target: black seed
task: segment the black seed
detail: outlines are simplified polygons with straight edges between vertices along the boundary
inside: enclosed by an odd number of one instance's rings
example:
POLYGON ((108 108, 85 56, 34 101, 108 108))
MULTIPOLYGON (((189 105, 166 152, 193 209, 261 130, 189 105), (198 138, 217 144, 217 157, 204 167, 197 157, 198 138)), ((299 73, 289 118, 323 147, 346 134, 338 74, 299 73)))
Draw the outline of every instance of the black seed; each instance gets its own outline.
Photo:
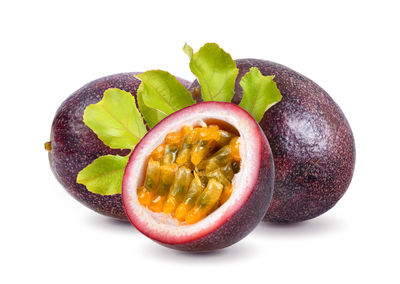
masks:
POLYGON ((233 163, 232 161, 232 169, 235 174, 239 172, 240 168, 240 166, 238 162, 234 161, 233 163))

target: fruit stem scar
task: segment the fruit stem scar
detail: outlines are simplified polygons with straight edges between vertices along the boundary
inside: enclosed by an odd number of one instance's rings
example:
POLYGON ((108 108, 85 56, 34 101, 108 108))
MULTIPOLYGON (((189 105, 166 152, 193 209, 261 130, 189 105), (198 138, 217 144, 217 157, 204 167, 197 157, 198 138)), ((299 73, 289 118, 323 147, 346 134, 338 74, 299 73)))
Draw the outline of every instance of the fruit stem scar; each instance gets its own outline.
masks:
POLYGON ((44 143, 44 147, 46 151, 51 151, 52 148, 51 143, 49 140, 48 142, 46 142, 44 143))

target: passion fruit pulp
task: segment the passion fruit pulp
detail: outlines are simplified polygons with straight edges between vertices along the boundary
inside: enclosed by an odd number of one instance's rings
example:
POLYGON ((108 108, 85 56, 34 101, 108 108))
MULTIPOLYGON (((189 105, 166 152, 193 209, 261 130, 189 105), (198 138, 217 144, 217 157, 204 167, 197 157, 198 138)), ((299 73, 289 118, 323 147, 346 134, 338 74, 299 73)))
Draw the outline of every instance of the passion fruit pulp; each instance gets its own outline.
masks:
POLYGON ((246 111, 230 103, 206 102, 187 107, 167 117, 146 134, 136 146, 129 160, 123 179, 122 192, 124 208, 132 224, 142 233, 161 244, 175 249, 191 251, 208 251, 229 246, 246 236, 263 219, 273 193, 274 169, 271 151, 267 140, 257 123, 246 111))
MULTIPOLYGON (((95 211, 101 214, 123 220, 127 220, 127 218, 122 205, 121 194, 109 195, 102 195, 93 193, 87 190, 85 186, 76 182, 76 179, 79 172, 96 159, 101 156, 110 154, 115 155, 127 155, 130 150, 124 150, 112 149, 105 145, 96 135, 83 121, 84 110, 88 105, 98 103, 103 97, 104 91, 110 88, 118 88, 131 93, 136 99, 136 93, 141 81, 133 76, 141 73, 122 73, 104 77, 93 81, 85 85, 75 92, 64 101, 56 112, 51 128, 50 142, 45 143, 45 147, 48 152, 49 160, 51 169, 57 179, 70 194, 80 202, 95 211)), ((189 82, 178 78, 187 87, 189 82)))
POLYGON ((137 189, 137 193, 139 202, 154 212, 163 212, 172 216, 180 221, 192 224, 202 219, 228 200, 232 191, 232 178, 240 169, 239 137, 227 131, 222 130, 216 125, 207 125, 209 126, 197 127, 185 126, 179 131, 167 134, 165 140, 150 155, 143 185, 137 189))

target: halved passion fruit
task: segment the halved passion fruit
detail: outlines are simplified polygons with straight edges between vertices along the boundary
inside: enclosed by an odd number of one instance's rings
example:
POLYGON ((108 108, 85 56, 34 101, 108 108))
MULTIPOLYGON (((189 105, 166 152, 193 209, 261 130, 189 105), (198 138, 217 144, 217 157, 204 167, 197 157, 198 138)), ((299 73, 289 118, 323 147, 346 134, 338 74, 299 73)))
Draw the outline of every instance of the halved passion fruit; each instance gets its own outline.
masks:
POLYGON ((274 173, 273 159, 267 139, 255 120, 243 109, 230 103, 212 102, 203 102, 183 109, 167 117, 156 126, 138 143, 131 156, 125 171, 122 187, 123 204, 128 217, 133 225, 146 236, 166 246, 180 250, 197 251, 206 251, 223 248, 237 242, 249 233, 262 219, 266 212, 273 193, 274 173))

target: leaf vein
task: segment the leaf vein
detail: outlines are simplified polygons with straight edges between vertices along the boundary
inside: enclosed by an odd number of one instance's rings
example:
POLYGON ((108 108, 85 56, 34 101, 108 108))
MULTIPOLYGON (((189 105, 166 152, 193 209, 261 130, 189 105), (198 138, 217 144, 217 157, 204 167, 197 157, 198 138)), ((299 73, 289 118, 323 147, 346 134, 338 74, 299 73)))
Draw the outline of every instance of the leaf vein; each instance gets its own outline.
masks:
POLYGON ((114 119, 129 133, 137 139, 140 140, 140 138, 131 131, 128 126, 127 126, 121 121, 116 117, 114 116, 112 112, 107 109, 107 108, 102 105, 99 106, 114 119))
POLYGON ((119 171, 121 171, 125 169, 125 164, 122 168, 113 170, 111 171, 105 172, 107 173, 102 173, 102 174, 90 177, 85 179, 81 178, 80 181, 80 182, 84 183, 83 182, 93 181, 92 180, 103 177, 107 175, 109 175, 113 173, 115 173, 119 171))

